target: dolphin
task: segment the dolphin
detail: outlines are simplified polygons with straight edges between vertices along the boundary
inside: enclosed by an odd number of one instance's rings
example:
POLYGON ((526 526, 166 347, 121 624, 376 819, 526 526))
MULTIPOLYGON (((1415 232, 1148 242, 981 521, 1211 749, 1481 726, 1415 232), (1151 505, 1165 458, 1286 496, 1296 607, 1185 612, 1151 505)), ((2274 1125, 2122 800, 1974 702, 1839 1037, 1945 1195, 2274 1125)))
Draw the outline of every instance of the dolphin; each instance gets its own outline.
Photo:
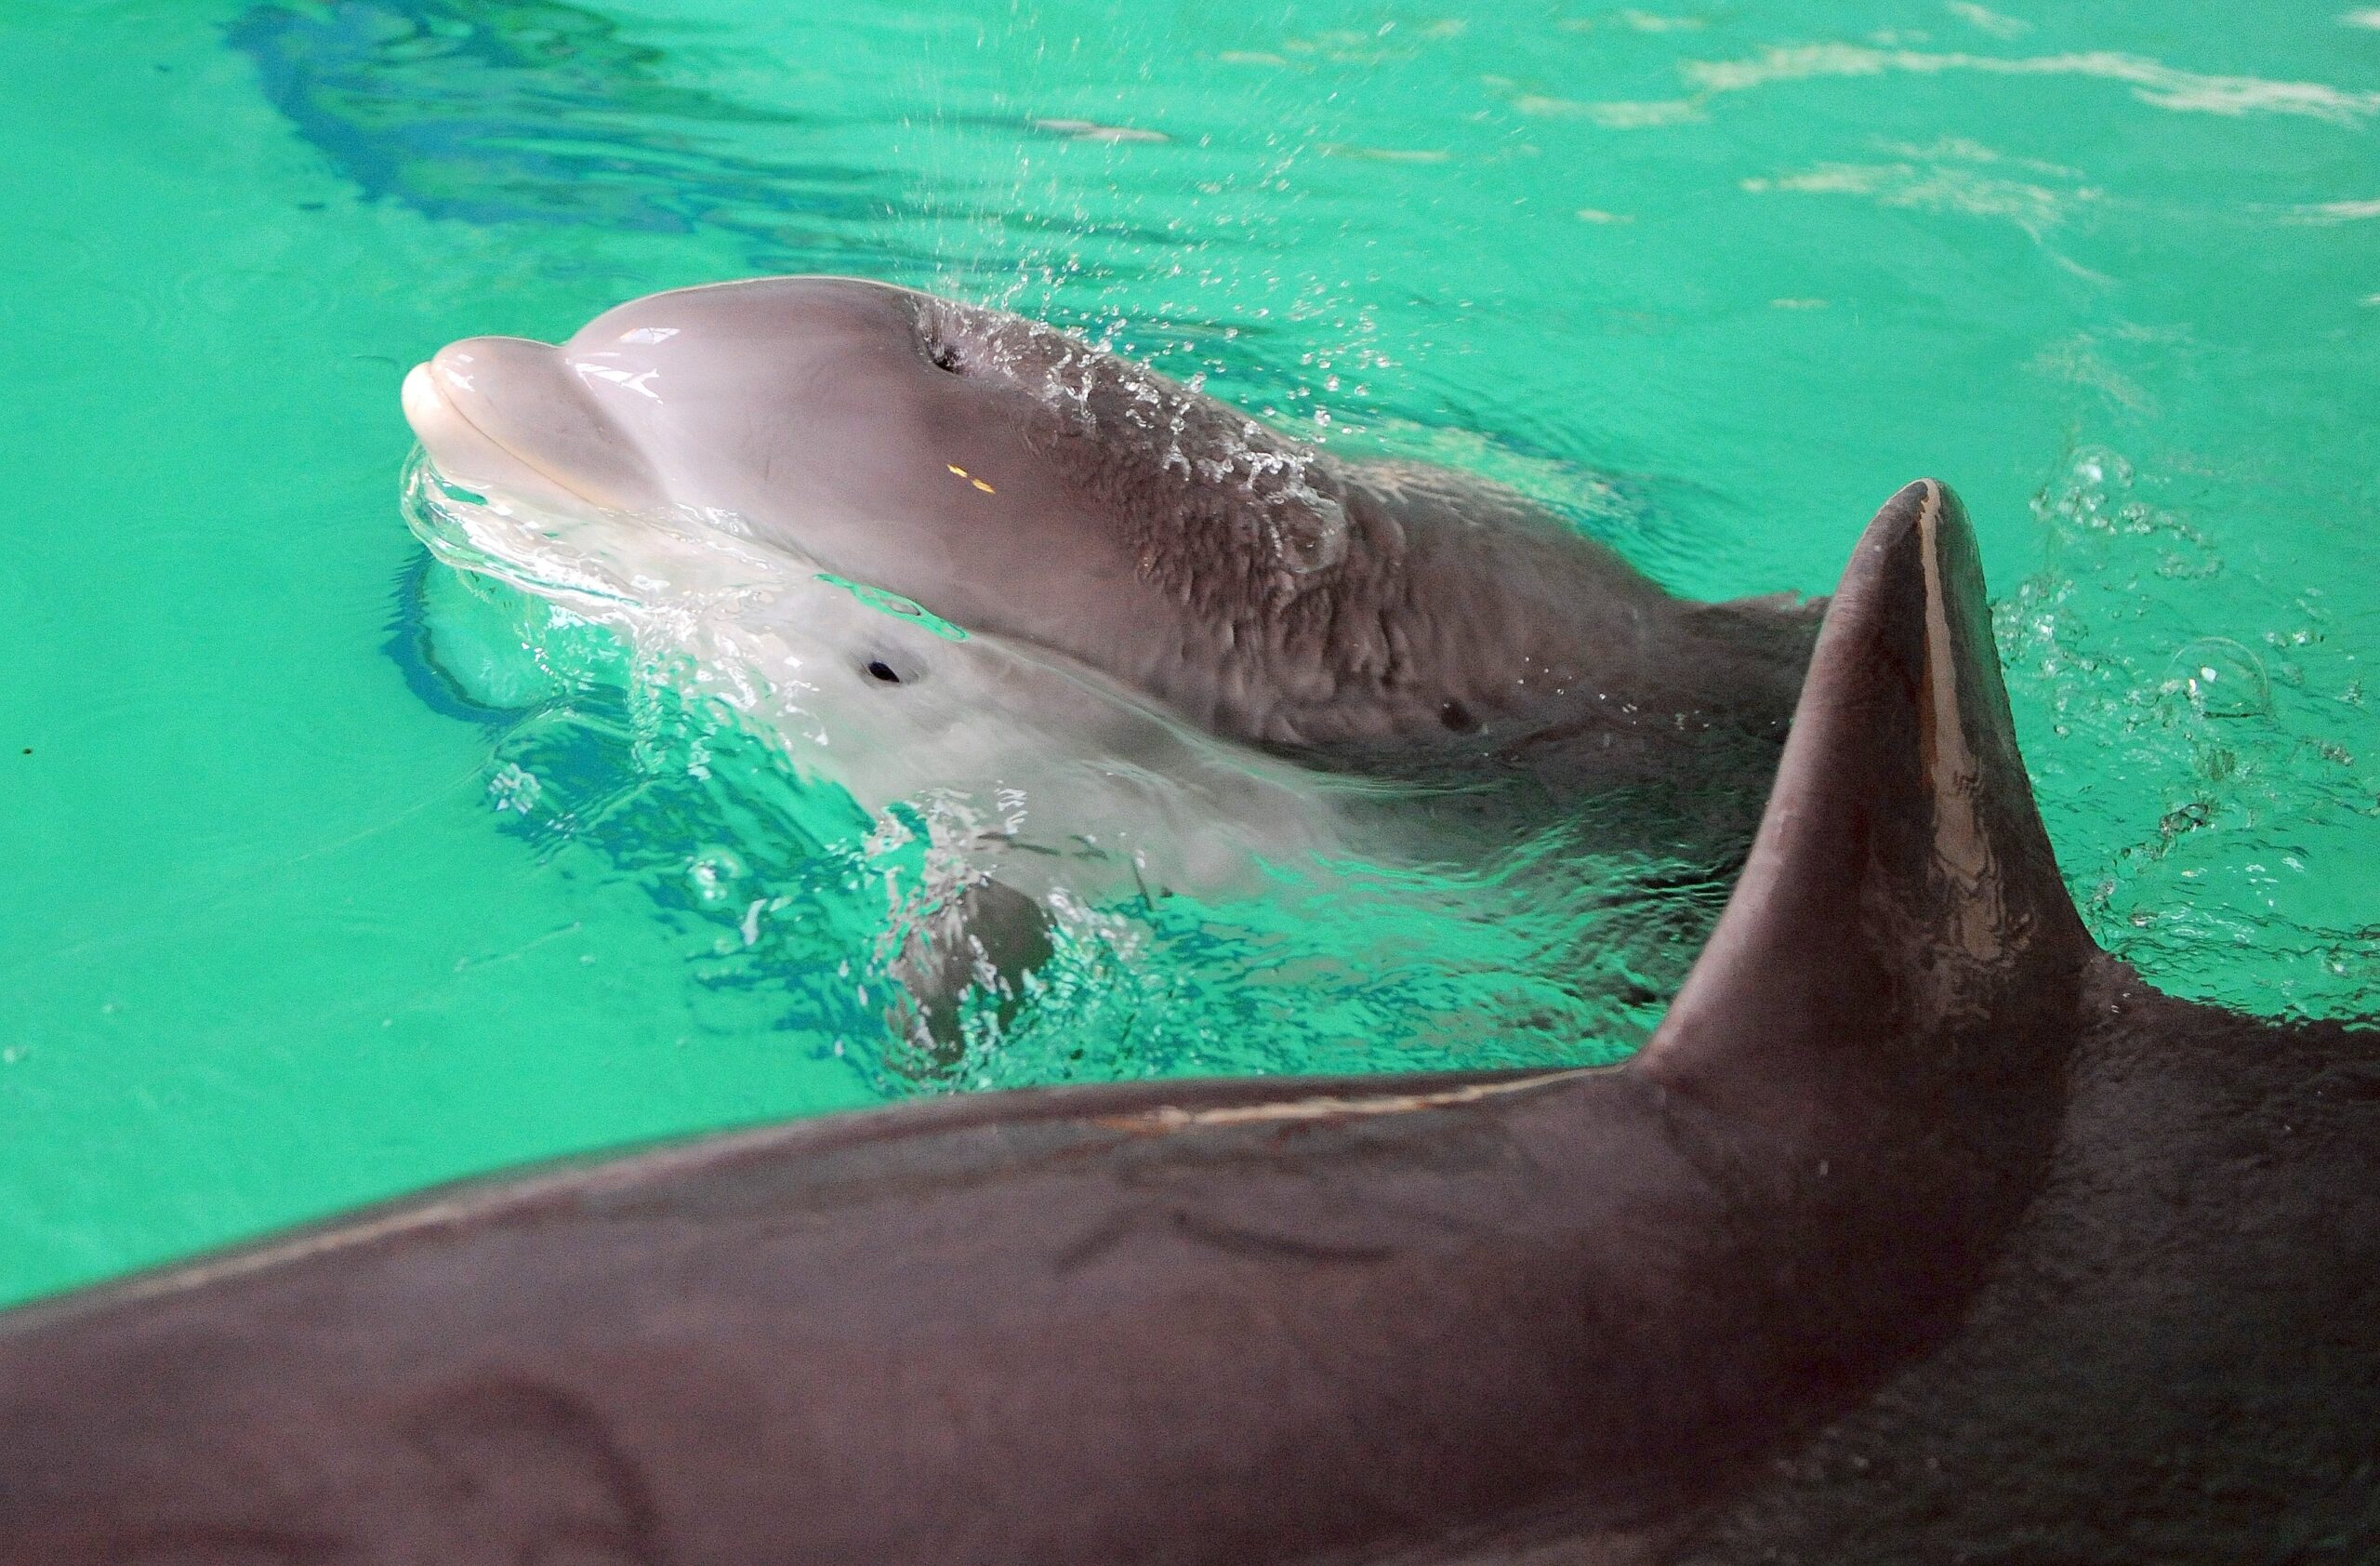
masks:
POLYGON ((483 337, 451 344, 406 377, 402 402, 429 458, 408 479, 408 514, 439 553, 622 627, 647 644, 694 652, 725 697, 792 737, 795 762, 840 782, 866 810, 926 799, 942 881, 903 967, 932 1018, 950 1019, 939 997, 1038 960, 1045 906, 1153 888, 1215 897, 1256 890, 1266 860, 1472 860, 1586 800, 1616 845, 1731 869, 1748 841, 1807 661, 1818 610, 1785 596, 1706 604, 1674 597, 1553 513, 1499 484, 1412 462, 1345 460, 1076 337, 1012 314, 850 277, 781 277, 676 289, 611 309, 562 344, 483 337))
POLYGON ((2161 996, 2090 940, 2060 880, 2016 748, 1971 533, 1948 490, 1924 481, 1896 495, 1864 534, 1826 617, 1766 810, 1735 896, 1650 1045, 1619 1068, 1322 1080, 1179 1082, 982 1095, 729 1134, 459 1187, 0 1318, 0 1559, 31 1562, 820 1563, 935 1560, 978 1566, 1547 1566, 1618 1562, 2368 1559, 2380 1546, 2371 1442, 2380 1400, 2380 1036, 2331 1024, 2274 1024, 2161 996))
MULTIPOLYGON (((1741 729, 1777 744, 1800 685, 1816 615, 1769 599, 1714 605, 1675 600, 1605 548, 1501 485, 1415 463, 1344 461, 1158 374, 1027 318, 867 280, 792 276, 681 288, 602 313, 562 345, 483 337, 451 344, 406 378, 403 407, 439 471, 477 493, 511 495, 534 508, 706 524, 1112 685, 1209 734, 1299 756, 1401 771, 1496 758, 1547 774, 1638 764, 1678 749, 1677 734, 1741 729)), ((834 675, 879 698, 937 673, 854 644, 834 675)), ((904 649, 929 660, 948 651, 914 639, 904 649)))

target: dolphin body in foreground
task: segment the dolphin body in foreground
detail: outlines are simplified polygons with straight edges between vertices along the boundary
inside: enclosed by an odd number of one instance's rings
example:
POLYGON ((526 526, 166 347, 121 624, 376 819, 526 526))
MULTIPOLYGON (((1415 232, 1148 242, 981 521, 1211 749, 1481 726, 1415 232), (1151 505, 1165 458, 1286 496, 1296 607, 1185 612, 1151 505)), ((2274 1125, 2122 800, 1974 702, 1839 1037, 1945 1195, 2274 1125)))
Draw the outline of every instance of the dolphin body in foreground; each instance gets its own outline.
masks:
POLYGON ((102 1562, 1013 1563, 1017 1566, 1990 1560, 2093 1562, 2370 1559, 2380 1543, 2372 1440, 2380 1414, 2380 1036, 2330 1025, 2276 1026, 2160 996, 2088 940, 2058 877, 2013 738, 1971 537, 1953 499, 1930 482, 1903 490, 1871 524, 1832 602, 1751 861, 1715 933, 1649 1047, 1617 1068, 1335 1080, 1170 1082, 986 1095, 734 1134, 462 1187, 0 1318, 0 1559, 65 1566, 102 1562))

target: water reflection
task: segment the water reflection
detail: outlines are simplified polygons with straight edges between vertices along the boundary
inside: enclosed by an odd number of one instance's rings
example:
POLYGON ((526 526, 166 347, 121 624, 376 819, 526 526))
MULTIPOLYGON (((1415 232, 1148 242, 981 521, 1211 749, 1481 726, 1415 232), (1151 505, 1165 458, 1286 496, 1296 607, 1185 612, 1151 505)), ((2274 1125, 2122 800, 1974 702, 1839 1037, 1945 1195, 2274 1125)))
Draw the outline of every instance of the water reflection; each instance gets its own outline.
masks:
POLYGON ((881 216, 883 201, 867 193, 871 170, 783 154, 813 120, 798 113, 742 105, 667 80, 661 50, 623 38, 617 22, 578 7, 532 0, 343 0, 321 8, 259 5, 231 24, 227 41, 255 61, 267 98, 368 197, 399 201, 430 217, 483 223, 533 221, 666 233, 720 228, 767 248, 800 245, 807 221, 881 216), (768 143, 766 158, 730 145, 738 137, 768 143))
MULTIPOLYGON (((322 8, 258 5, 230 25, 226 41, 255 62, 267 99, 368 198, 397 201, 429 217, 486 225, 528 222, 632 233, 726 235, 751 272, 853 271, 924 281, 971 259, 952 252, 950 228, 971 236, 959 250, 993 256, 1010 272, 1079 270, 1088 247, 1146 261, 1184 243, 1171 227, 1141 224, 1129 210, 1042 212, 1014 191, 972 187, 943 169, 906 169, 889 190, 880 133, 909 124, 917 105, 903 100, 882 113, 813 113, 744 103, 674 80, 666 51, 625 36, 619 23, 585 7, 534 0, 339 0, 322 8), (873 129, 852 156, 828 155, 823 149, 859 125, 873 129)), ((1082 119, 928 113, 939 130, 1007 140, 1052 137, 1103 148, 1167 142, 1161 132, 1082 119)))

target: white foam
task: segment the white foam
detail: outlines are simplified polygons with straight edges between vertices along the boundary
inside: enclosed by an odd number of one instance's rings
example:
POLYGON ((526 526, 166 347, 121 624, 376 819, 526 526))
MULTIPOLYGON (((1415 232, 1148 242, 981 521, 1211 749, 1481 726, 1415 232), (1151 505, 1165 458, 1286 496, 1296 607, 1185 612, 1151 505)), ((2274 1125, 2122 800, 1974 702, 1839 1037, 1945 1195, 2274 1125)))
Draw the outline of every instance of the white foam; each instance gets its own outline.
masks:
POLYGON ((2366 200, 2347 200, 2307 206, 2296 208, 2295 217, 2302 221, 2320 224, 2332 224, 2380 218, 2380 199, 2366 200))
POLYGON ((2032 24, 2020 19, 2005 15, 1967 0, 1948 0, 1945 7, 1950 13, 1972 26, 1993 36, 2004 39, 2017 37, 2031 30, 2032 24))
POLYGON ((1851 195, 1871 198, 1882 205, 1948 212, 2011 222, 2037 239, 2062 219, 2070 204, 2096 199, 2093 191, 2060 192, 2037 183, 2003 178, 1946 163, 1897 162, 1883 164, 1831 163, 1779 176, 1749 178, 1739 182, 1745 191, 1851 195))

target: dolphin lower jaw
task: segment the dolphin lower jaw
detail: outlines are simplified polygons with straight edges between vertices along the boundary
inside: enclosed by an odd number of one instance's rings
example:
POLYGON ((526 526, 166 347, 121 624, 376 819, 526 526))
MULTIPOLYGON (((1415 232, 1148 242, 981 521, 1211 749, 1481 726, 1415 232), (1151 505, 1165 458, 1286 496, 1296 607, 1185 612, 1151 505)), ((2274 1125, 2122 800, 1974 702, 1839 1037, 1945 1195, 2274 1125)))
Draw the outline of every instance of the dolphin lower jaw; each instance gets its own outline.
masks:
POLYGON ((400 398, 407 421, 439 476, 465 489, 519 497, 530 502, 550 504, 583 499, 570 493, 489 439, 456 410, 438 390, 427 363, 416 365, 404 377, 400 398))

